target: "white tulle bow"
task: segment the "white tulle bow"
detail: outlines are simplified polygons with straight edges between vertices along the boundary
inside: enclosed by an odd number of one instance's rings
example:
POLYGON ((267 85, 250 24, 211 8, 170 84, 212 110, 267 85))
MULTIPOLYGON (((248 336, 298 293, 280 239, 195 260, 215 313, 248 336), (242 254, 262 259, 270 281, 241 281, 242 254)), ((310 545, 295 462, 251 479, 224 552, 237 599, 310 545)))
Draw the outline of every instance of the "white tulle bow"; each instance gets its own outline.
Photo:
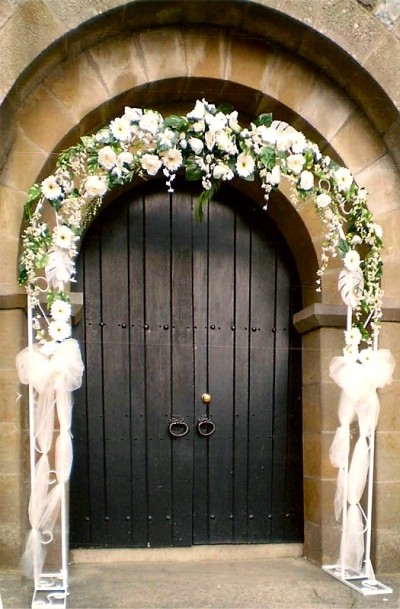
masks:
POLYGON ((35 464, 35 483, 32 489, 29 505, 29 518, 31 529, 21 563, 26 576, 36 576, 41 573, 44 564, 46 544, 52 539, 54 526, 60 509, 62 491, 62 487, 69 479, 72 463, 72 444, 70 431, 72 412, 72 392, 81 386, 84 368, 78 342, 70 338, 59 345, 53 355, 47 356, 41 353, 37 344, 23 350, 17 355, 16 362, 17 371, 21 383, 31 385, 34 390, 34 434, 36 451, 42 454, 35 464), (49 491, 50 477, 49 454, 53 441, 55 412, 57 412, 60 430, 55 446, 55 463, 54 470, 57 481, 49 491))
POLYGON ((368 351, 368 356, 360 363, 344 356, 332 358, 329 372, 331 377, 341 389, 338 412, 339 424, 329 453, 331 464, 339 469, 334 504, 336 519, 340 519, 343 508, 347 510, 346 517, 346 525, 342 533, 342 537, 340 563, 357 572, 361 571, 364 548, 362 513, 359 505, 365 486, 369 469, 369 439, 375 431, 379 416, 380 406, 376 390, 391 383, 395 362, 389 350, 368 351), (349 469, 347 470, 350 446, 350 423, 358 419, 359 437, 354 448, 349 469))

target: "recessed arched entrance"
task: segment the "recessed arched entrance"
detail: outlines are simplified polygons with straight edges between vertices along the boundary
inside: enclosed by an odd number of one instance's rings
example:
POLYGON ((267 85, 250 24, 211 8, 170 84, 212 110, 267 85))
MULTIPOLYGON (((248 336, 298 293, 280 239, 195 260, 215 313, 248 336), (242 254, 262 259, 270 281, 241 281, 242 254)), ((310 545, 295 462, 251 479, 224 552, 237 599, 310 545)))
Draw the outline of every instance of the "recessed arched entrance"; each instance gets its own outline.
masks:
POLYGON ((299 542, 303 540, 303 518, 300 342, 292 323, 293 313, 301 307, 298 277, 294 262, 277 228, 258 204, 236 190, 224 188, 208 207, 202 223, 195 221, 193 210, 197 194, 181 183, 170 196, 163 185, 149 185, 130 191, 111 204, 91 226, 82 244, 79 287, 85 294, 84 314, 76 330, 86 358, 86 381, 76 397, 74 438, 75 464, 72 478, 70 539, 73 547, 133 547, 188 546, 193 544, 299 542), (211 394, 211 402, 201 400, 203 393, 211 394))

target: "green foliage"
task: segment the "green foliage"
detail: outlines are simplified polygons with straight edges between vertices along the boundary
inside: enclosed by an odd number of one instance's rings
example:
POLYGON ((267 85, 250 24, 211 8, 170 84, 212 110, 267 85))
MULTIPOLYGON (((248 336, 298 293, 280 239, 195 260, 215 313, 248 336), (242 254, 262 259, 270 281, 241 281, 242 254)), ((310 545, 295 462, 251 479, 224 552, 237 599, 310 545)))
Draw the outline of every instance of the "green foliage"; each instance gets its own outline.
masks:
POLYGON ((264 113, 260 115, 259 115, 255 121, 253 122, 257 126, 261 126, 270 127, 273 121, 273 117, 272 113, 264 113))
POLYGON ((31 219, 34 211, 35 205, 41 195, 41 187, 39 184, 35 183, 30 189, 28 193, 28 197, 25 203, 24 208, 24 218, 28 221, 31 219))

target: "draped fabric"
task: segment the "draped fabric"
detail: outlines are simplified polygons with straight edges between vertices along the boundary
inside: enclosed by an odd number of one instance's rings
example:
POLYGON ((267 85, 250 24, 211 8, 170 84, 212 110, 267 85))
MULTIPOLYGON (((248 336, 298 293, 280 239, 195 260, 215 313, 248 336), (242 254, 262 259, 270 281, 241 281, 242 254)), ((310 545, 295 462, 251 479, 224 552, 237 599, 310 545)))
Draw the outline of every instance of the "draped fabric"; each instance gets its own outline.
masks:
POLYGON ((15 360, 20 383, 32 385, 34 392, 33 418, 35 451, 39 456, 35 464, 34 484, 32 486, 28 512, 31 528, 21 562, 24 573, 29 577, 37 577, 42 572, 46 554, 46 546, 53 539, 53 530, 61 507, 62 487, 69 479, 72 463, 72 443, 70 430, 72 413, 72 391, 80 387, 84 368, 78 343, 73 339, 69 339, 60 344, 52 356, 47 356, 41 353, 37 344, 20 352, 15 360), (59 423, 59 433, 55 445, 54 471, 56 479, 51 481, 51 471, 49 461, 49 453, 53 444, 55 413, 59 423))
MULTIPOLYGON (((360 363, 345 356, 333 358, 330 365, 330 376, 341 389, 338 412, 339 424, 330 451, 330 461, 334 467, 339 468, 336 491, 334 502, 335 516, 339 520, 345 510, 340 556, 340 564, 359 573, 362 568, 364 552, 364 516, 360 506, 360 501, 364 491, 369 471, 370 438, 375 431, 379 416, 380 405, 376 390, 391 382, 395 363, 390 351, 382 349, 368 352, 368 357, 360 363), (354 420, 358 421, 359 435, 349 462, 350 444, 350 425, 354 420)), ((366 565, 367 570, 371 571, 371 565, 366 565)))

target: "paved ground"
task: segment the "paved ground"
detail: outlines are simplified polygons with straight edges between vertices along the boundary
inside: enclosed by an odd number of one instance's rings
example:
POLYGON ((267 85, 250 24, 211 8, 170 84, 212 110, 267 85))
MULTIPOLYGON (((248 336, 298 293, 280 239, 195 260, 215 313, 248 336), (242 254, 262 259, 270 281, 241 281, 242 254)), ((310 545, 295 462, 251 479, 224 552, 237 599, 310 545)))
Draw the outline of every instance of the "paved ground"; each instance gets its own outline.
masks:
MULTIPOLYGON (((67 609, 270 609, 400 609, 400 574, 378 577, 379 581, 394 588, 392 594, 365 596, 351 589, 303 558, 262 559, 242 560, 197 561, 183 562, 174 561, 101 564, 92 563, 72 565, 70 573, 70 593, 67 609)), ((10 572, 1 574, 0 585, 4 609, 27 609, 31 604, 32 593, 31 583, 21 579, 19 575, 10 572)))

